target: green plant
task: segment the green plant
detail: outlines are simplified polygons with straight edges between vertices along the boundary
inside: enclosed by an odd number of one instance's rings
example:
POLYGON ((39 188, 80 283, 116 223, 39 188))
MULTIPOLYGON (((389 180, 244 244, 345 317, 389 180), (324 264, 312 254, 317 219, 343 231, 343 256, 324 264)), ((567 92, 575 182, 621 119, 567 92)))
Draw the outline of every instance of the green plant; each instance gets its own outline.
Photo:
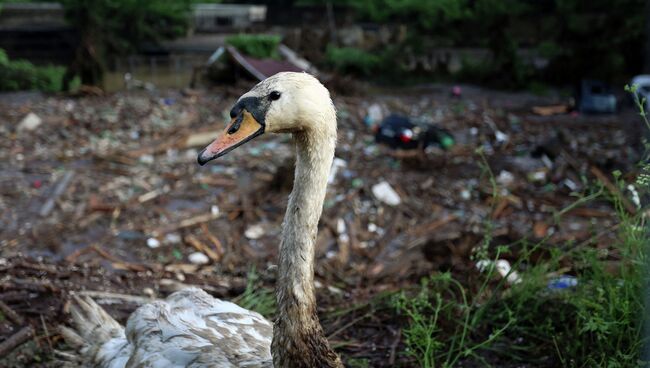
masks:
MULTIPOLYGON (((403 330, 407 355, 415 358, 422 367, 449 367, 468 360, 470 365, 481 362, 485 365, 518 362, 535 366, 604 367, 646 367, 650 362, 642 361, 641 350, 648 337, 643 335, 643 324, 646 319, 643 296, 647 280, 648 246, 650 238, 646 221, 641 215, 630 215, 623 204, 619 193, 610 193, 600 182, 583 193, 574 193, 578 198, 574 203, 556 212, 552 218, 557 225, 570 210, 598 200, 607 200, 612 204, 619 221, 612 229, 617 231, 617 242, 605 250, 592 247, 598 234, 592 239, 579 244, 551 245, 546 238, 532 244, 524 239, 512 244, 495 246, 492 235, 494 224, 486 219, 484 239, 471 257, 476 260, 495 260, 507 253, 517 252, 512 268, 520 273, 519 282, 507 286, 504 276, 496 285, 493 279, 493 266, 480 276, 478 289, 462 285, 448 274, 434 275, 424 281, 417 294, 399 293, 394 300, 394 305, 402 316, 408 318, 408 324, 403 330), (571 265, 570 272, 577 282, 577 286, 564 290, 549 288, 549 281, 564 272, 562 265, 571 265)), ((489 179, 494 199, 498 197, 499 189, 485 157, 479 149, 482 177, 489 179)), ((614 172, 616 184, 621 192, 627 187, 620 173, 614 172)), ((646 124, 645 101, 635 96, 637 105, 646 124)))
MULTIPOLYGON (((483 322, 481 318, 485 307, 472 305, 467 297, 465 288, 447 272, 423 280, 419 292, 415 295, 410 295, 404 292, 395 295, 392 302, 398 312, 408 318, 409 322, 403 331, 407 348, 406 354, 416 359, 421 367, 454 367, 462 359, 472 358, 482 360, 481 356, 476 353, 497 339, 516 321, 513 315, 500 327, 495 329, 487 336, 477 339, 472 337, 479 324, 483 322)), ((492 265, 487 272, 490 277, 495 270, 492 265)), ((486 282, 478 293, 481 295, 487 285, 486 282)))
POLYGON ((353 368, 366 368, 370 367, 369 363, 370 364, 368 359, 364 358, 351 358, 353 359, 348 359, 347 364, 348 367, 353 368))
POLYGON ((7 56, 4 50, 0 49, 0 73, 3 77, 0 80, 0 91, 7 91, 30 90, 38 90, 46 92, 56 92, 61 90, 62 86, 62 78, 66 68, 58 66, 37 66, 25 60, 10 60, 7 56))
POLYGON ((279 55, 277 49, 282 37, 278 35, 254 34, 237 34, 226 38, 226 43, 233 46, 242 53, 258 59, 271 58, 278 59, 279 55))
POLYGON ((0 66, 6 65, 9 61, 9 59, 6 53, 3 49, 0 49, 0 66))
POLYGON ((77 29, 80 34, 80 41, 76 51, 74 60, 65 76, 64 84, 68 85, 75 75, 80 76, 82 84, 95 85, 101 85, 107 62, 112 57, 134 53, 141 46, 146 43, 157 43, 162 40, 182 36, 189 25, 189 14, 193 0, 179 0, 175 1, 153 0, 148 1, 134 0, 61 0, 68 23, 77 29))
POLYGON ((233 301, 243 308, 255 311, 268 318, 272 317, 276 311, 276 302, 274 293, 271 289, 264 287, 260 284, 260 278, 254 266, 252 267, 247 274, 247 284, 243 293, 233 300, 233 301))
POLYGON ((348 73, 363 76, 369 76, 378 70, 382 61, 381 57, 377 55, 357 48, 347 47, 340 48, 329 45, 326 52, 326 60, 329 65, 338 72, 343 73, 348 73))

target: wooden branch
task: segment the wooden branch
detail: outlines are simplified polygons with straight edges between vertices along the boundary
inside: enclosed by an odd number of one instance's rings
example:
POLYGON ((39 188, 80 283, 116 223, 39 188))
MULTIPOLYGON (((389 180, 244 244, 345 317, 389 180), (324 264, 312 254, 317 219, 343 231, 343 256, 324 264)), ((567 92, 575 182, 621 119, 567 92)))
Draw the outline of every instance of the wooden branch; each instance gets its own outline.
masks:
POLYGON ((74 176, 75 172, 73 171, 67 171, 64 175, 59 181, 55 187, 50 197, 41 208, 39 212, 40 216, 44 217, 48 216, 53 209, 56 201, 63 193, 67 188, 74 176))
POLYGON ((187 235, 184 240, 193 247, 200 252, 205 254, 214 262, 220 262, 221 257, 218 253, 202 242, 196 237, 192 235, 187 235))
POLYGON ((207 223, 202 223, 201 226, 200 226, 203 232, 206 236, 213 244, 216 250, 217 254, 219 254, 219 256, 223 256, 225 252, 222 244, 220 240, 211 232, 206 224, 207 223))
MULTIPOLYGON (((94 299, 98 299, 106 301, 109 300, 120 300, 134 303, 140 305, 152 302, 156 299, 145 297, 132 295, 98 291, 86 290, 75 292, 80 295, 88 296, 94 299)), ((108 304, 107 302, 103 304, 108 304)))
POLYGON ((162 227, 158 229, 151 231, 152 236, 157 237, 161 236, 174 231, 184 228, 190 227, 216 219, 220 215, 216 214, 208 213, 200 215, 181 221, 180 223, 162 227))
POLYGON ((22 317, 6 304, 2 301, 0 301, 0 310, 8 319, 12 321, 17 325, 19 326, 24 324, 24 320, 22 317))
POLYGON ((4 357, 8 355, 13 349, 22 344, 31 338, 34 334, 32 327, 28 325, 20 330, 16 333, 11 336, 6 340, 0 343, 0 356, 4 357))

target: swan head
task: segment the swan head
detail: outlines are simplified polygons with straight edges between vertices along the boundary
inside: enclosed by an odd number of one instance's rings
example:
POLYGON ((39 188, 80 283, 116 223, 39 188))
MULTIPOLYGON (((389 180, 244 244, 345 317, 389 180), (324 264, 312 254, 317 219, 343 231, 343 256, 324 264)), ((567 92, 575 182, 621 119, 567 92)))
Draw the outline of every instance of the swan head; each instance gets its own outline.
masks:
POLYGON ((336 113, 328 91, 315 77, 307 73, 283 72, 265 79, 239 98, 230 112, 231 119, 222 134, 202 151, 198 154, 198 163, 202 165, 231 151, 249 141, 265 133, 279 133, 286 132, 291 133, 308 132, 336 136, 336 113))

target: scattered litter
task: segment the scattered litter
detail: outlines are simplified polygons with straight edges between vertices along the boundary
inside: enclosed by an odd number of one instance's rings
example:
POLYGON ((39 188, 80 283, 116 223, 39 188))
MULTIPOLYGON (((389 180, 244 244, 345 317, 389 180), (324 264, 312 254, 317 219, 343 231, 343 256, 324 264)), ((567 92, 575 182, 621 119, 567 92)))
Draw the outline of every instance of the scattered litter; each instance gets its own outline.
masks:
POLYGON ((349 243, 349 236, 347 233, 347 227, 345 221, 341 218, 340 217, 337 221, 337 228, 338 238, 339 242, 348 243, 349 243))
POLYGON ((248 239, 255 240, 260 238, 265 235, 265 230, 263 226, 261 224, 257 224, 251 226, 246 230, 244 234, 248 239))
POLYGON ((548 116, 568 113, 570 110, 570 106, 562 104, 561 105, 541 106, 535 106, 531 109, 533 113, 541 116, 548 116))
POLYGON ((515 179, 514 175, 510 172, 505 170, 502 170, 497 177, 496 180, 500 185, 507 187, 509 187, 514 183, 515 179))
MULTIPOLYGON (((339 294, 339 295, 343 294, 343 291, 335 286, 327 285, 326 287, 329 292, 333 294, 339 294)), ((322 289, 324 285, 320 282, 321 281, 316 280, 314 282, 314 287, 317 289, 322 289)))
POLYGON ((617 100, 610 86, 601 81, 591 80, 584 80, 580 83, 576 97, 576 107, 579 112, 585 114, 600 114, 604 113, 609 114, 614 114, 617 109, 617 100))
POLYGON ((420 148, 424 149, 435 146, 440 148, 447 149, 455 144, 455 140, 450 132, 425 120, 415 120, 405 116, 396 114, 391 114, 382 121, 380 125, 376 127, 375 141, 395 149, 413 149, 420 148))
POLYGON ((335 157, 333 160, 331 169, 328 181, 329 184, 333 183, 338 173, 339 169, 347 167, 347 163, 345 160, 338 158, 335 157))
POLYGON ((149 165, 154 163, 154 156, 150 154, 145 154, 141 156, 138 159, 140 163, 141 163, 149 165))
POLYGON ((516 271, 512 269, 510 263, 506 260, 500 259, 495 262, 491 260, 482 260, 477 262, 476 266, 479 271, 484 272, 488 271, 490 267, 494 266, 497 271, 501 276, 506 279, 509 284, 515 284, 521 282, 520 277, 516 271))
POLYGON ((178 244, 180 243, 182 239, 180 234, 176 233, 169 233, 165 235, 164 242, 170 244, 178 244))
POLYGON ((499 130, 496 130, 495 133, 495 139, 496 139, 498 143, 504 143, 508 141, 509 139, 509 135, 506 134, 499 130))
POLYGON ((209 258, 204 253, 198 252, 193 252, 195 253, 191 253, 188 257, 188 259, 192 264, 203 265, 209 263, 209 258))
POLYGON ((151 288, 149 287, 147 287, 142 290, 143 294, 149 297, 153 298, 155 295, 155 291, 151 288))
POLYGON ((380 105, 376 103, 374 103, 368 107, 366 118, 365 116, 364 121, 364 123, 368 126, 373 126, 380 123, 383 118, 383 111, 380 105))
POLYGON ((562 290, 575 287, 578 285, 578 279, 574 276, 566 275, 553 278, 548 282, 547 288, 553 290, 562 290))
POLYGON ((147 246, 152 249, 154 249, 160 247, 161 244, 159 240, 155 238, 148 238, 147 241, 147 246))
POLYGON ((471 199, 471 192, 467 189, 462 189, 460 193, 460 195, 463 200, 467 200, 471 199))
POLYGON ((41 208, 39 213, 41 217, 45 217, 49 215, 52 210, 54 209, 55 203, 59 197, 63 194, 68 187, 75 175, 75 171, 67 171, 63 176, 58 182, 55 187, 50 197, 46 201, 44 205, 41 208))
POLYGON ((626 188, 630 192, 632 197, 632 201, 637 208, 638 209, 642 208, 641 207, 640 197, 638 192, 633 184, 628 184, 626 188))
MULTIPOLYGON (((18 307, 43 310, 47 327, 61 318, 58 296, 65 295, 72 281, 82 288, 95 286, 87 281, 99 276, 110 280, 110 291, 140 295, 146 285, 160 297, 183 285, 199 285, 214 295, 237 295, 247 283, 243 277, 253 264, 262 272, 266 287, 277 277, 277 268, 268 267, 276 258, 282 218, 291 186, 295 152, 291 139, 284 134, 256 140, 201 168, 196 163, 196 153, 222 132, 238 86, 209 93, 196 90, 190 98, 175 91, 112 93, 99 98, 48 96, 45 100, 6 106, 0 128, 5 165, 0 186, 0 228, 9 235, 0 240, 0 261, 9 276, 3 283, 3 294, 35 295, 28 307, 17 302, 18 307), (32 132, 17 133, 18 124, 31 111, 43 120, 32 132), (45 281, 52 285, 18 284, 14 280, 45 281), (92 265, 112 264, 101 273, 92 265), (205 268, 206 257, 215 270, 205 268), (159 281, 166 278, 175 281, 169 285, 159 281), (126 273, 130 283, 119 283, 126 273), (157 249, 149 249, 149 238, 157 249)), ((487 97, 481 92, 463 90, 462 100, 449 101, 449 88, 431 93, 381 95, 376 101, 333 93, 339 119, 339 142, 317 241, 316 261, 332 260, 338 277, 324 282, 355 288, 357 274, 384 290, 442 269, 465 270, 478 236, 482 235, 486 218, 494 223, 494 246, 524 239, 543 241, 552 248, 570 243, 608 247, 618 237, 616 213, 608 203, 596 200, 576 207, 571 192, 583 192, 597 178, 632 213, 639 211, 640 186, 626 187, 638 170, 629 146, 632 137, 619 117, 598 116, 596 125, 587 115, 578 118, 531 115, 532 98, 521 104, 508 96, 507 107, 497 104, 501 94, 487 97), (375 143, 375 132, 358 120, 368 114, 377 126, 391 110, 408 118, 412 124, 403 140, 420 137, 419 124, 452 128, 453 137, 431 145, 432 149, 400 151, 375 143), (490 178, 482 174, 480 158, 473 151, 481 147, 504 195, 493 201, 490 178), (612 177, 612 166, 627 174, 612 177), (553 214, 564 213, 556 225, 553 214)), ((506 270, 502 262, 494 263, 495 273, 506 270)))
POLYGON ((546 176, 547 174, 545 170, 537 170, 539 171, 535 171, 528 174, 528 179, 533 182, 545 182, 547 178, 546 176))
POLYGON ((395 206, 401 204, 401 199, 399 195, 395 191, 388 182, 384 181, 379 183, 372 186, 372 192, 375 197, 382 202, 387 204, 391 206, 395 206))
POLYGON ((17 127, 17 131, 21 132, 22 131, 30 131, 34 130, 39 127, 42 123, 42 119, 39 116, 32 112, 31 112, 21 120, 17 127))

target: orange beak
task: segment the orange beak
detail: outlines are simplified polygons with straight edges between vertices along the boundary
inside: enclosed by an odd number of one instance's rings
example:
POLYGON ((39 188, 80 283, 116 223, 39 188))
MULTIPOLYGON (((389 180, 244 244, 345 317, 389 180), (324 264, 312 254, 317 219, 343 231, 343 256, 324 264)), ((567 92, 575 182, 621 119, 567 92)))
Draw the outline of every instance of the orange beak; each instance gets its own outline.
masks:
POLYGON ((204 165, 210 161, 224 155, 234 149, 243 144, 264 133, 264 126, 259 123, 252 115, 252 114, 244 109, 239 115, 233 118, 222 134, 203 150, 199 153, 197 161, 200 165, 204 165))

